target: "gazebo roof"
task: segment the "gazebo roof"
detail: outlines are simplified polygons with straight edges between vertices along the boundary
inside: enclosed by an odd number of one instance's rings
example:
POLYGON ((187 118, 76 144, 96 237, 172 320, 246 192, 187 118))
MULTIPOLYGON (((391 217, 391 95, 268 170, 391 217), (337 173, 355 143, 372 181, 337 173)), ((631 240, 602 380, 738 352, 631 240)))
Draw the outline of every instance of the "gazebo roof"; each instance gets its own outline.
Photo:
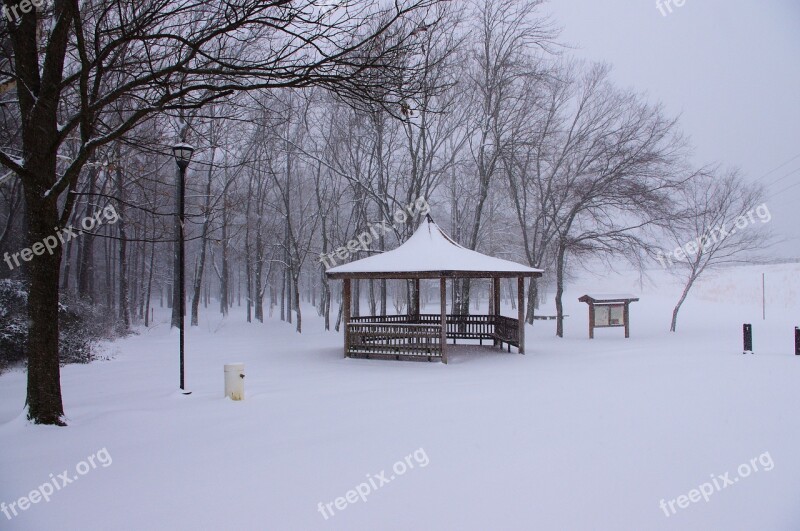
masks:
POLYGON ((328 269, 326 273, 329 278, 394 278, 398 279, 409 278, 470 277, 474 278, 501 277, 540 277, 543 271, 506 260, 485 255, 461 246, 441 230, 429 215, 424 220, 410 238, 396 249, 328 269))

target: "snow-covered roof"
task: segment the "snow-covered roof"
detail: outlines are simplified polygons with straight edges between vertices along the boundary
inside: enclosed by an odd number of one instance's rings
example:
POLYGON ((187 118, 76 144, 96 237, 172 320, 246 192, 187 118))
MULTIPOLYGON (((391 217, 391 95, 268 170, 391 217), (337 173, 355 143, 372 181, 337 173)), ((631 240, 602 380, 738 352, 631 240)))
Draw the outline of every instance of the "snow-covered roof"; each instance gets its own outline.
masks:
POLYGON ((513 277, 517 276, 536 277, 541 276, 542 270, 533 268, 510 261, 485 255, 461 246, 441 230, 430 216, 426 217, 410 238, 396 249, 338 266, 327 269, 327 275, 331 278, 358 277, 408 278, 410 277, 433 278, 458 276, 481 277, 513 277))
POLYGON ((638 296, 630 294, 618 293, 617 294, 611 293, 589 293, 578 299, 582 302, 586 302, 586 299, 591 299, 593 303, 621 302, 626 300, 635 301, 639 301, 638 296))

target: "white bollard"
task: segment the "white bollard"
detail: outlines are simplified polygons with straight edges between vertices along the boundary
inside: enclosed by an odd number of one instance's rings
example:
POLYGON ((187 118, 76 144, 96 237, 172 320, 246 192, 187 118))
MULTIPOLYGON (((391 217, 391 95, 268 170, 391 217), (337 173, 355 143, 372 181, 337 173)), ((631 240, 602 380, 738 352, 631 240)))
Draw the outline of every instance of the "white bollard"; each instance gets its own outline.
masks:
POLYGON ((225 396, 235 401, 244 400, 244 363, 224 364, 225 388, 225 396))

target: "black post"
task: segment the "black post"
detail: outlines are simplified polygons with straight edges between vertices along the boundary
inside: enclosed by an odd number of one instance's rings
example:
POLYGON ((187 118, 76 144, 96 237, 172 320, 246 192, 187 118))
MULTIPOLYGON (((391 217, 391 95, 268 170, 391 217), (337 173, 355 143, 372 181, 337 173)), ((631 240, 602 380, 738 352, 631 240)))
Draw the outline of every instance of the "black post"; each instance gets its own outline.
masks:
POLYGON ((795 330, 795 355, 800 356, 800 327, 796 327, 795 330))
POLYGON ((744 324, 743 326, 744 354, 753 353, 752 324, 744 324))
POLYGON ((184 323, 185 319, 184 268, 185 237, 184 224, 185 194, 185 180, 186 164, 179 164, 179 229, 180 233, 179 240, 179 266, 180 322, 180 389, 185 392, 184 352, 184 323))
POLYGON ((180 366, 180 389, 186 396, 192 392, 185 390, 185 359, 184 355, 185 337, 185 271, 185 185, 186 171, 190 162, 194 148, 186 143, 176 144, 172 149, 179 169, 178 178, 178 228, 179 234, 178 257, 178 289, 180 318, 179 322, 180 366))

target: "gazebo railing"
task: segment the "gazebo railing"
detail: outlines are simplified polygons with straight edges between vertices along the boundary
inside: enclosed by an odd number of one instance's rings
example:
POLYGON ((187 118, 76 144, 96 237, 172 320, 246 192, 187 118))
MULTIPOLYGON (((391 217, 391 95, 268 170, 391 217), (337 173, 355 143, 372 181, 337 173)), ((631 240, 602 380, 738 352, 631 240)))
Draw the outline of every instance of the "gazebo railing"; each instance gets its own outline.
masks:
POLYGON ((348 357, 369 357, 403 359, 438 360, 442 357, 441 344, 441 324, 415 324, 391 322, 380 323, 374 322, 351 322, 348 326, 348 334, 349 342, 347 350, 348 357))
POLYGON ((503 316, 495 316, 495 333, 500 341, 506 343, 509 347, 512 346, 519 347, 519 320, 503 316))
MULTIPOLYGON (((441 317, 437 314, 421 314, 417 316, 401 315, 351 317, 349 328, 349 356, 360 357, 375 354, 397 355, 406 349, 410 354, 399 354, 413 356, 441 356, 440 338, 439 340, 441 317), (437 345, 435 354, 428 354, 433 344, 437 345)), ((485 340, 517 347, 519 343, 518 320, 509 317, 492 315, 471 315, 450 314, 446 315, 446 338, 451 339, 485 340)))

